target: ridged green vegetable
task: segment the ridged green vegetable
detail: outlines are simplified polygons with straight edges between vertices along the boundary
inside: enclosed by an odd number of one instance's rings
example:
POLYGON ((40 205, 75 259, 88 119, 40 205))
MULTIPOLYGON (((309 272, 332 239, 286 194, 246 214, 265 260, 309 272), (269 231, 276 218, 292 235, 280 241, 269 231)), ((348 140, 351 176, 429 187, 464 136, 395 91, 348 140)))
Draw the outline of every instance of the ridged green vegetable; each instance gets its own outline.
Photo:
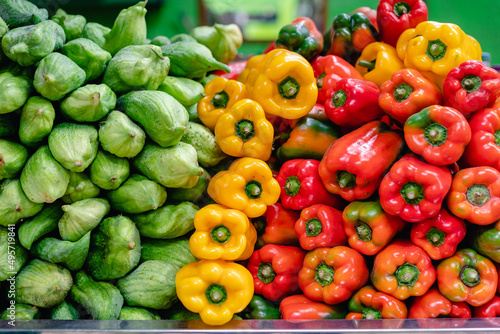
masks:
POLYGON ((129 177, 130 169, 129 161, 124 158, 120 158, 105 151, 99 150, 96 157, 90 166, 89 171, 90 180, 99 187, 106 190, 111 190, 116 189, 129 177))
POLYGON ((58 224, 59 233, 63 240, 72 241, 76 241, 83 237, 88 232, 94 229, 110 211, 110 207, 108 202, 106 199, 98 198, 88 198, 76 202, 72 204, 68 204, 61 206, 64 213, 58 224))
POLYGON ((44 204, 37 203, 30 200, 25 194, 23 190, 19 179, 4 179, 0 185, 0 218, 0 225, 5 226, 18 223, 21 219, 31 217, 35 215, 42 210, 44 204))
POLYGON ((120 315, 118 319, 121 320, 160 320, 161 318, 160 316, 144 308, 136 307, 129 307, 127 306, 122 308, 120 315))
POLYGON ((60 202, 57 202, 45 205, 41 211, 36 216, 29 220, 24 222, 19 228, 18 233, 18 238, 22 246, 27 249, 31 249, 33 243, 45 235, 57 229, 59 221, 63 215, 64 211, 62 210, 60 202))
POLYGON ((134 158, 143 148, 146 141, 146 135, 143 129, 135 123, 125 114, 117 110, 113 110, 108 115, 105 121, 100 122, 99 130, 98 134, 101 145, 103 149, 119 157, 126 158, 134 158))
POLYGON ((121 96, 117 101, 117 109, 125 112, 133 121, 138 123, 142 126, 149 137, 159 145, 163 147, 173 146, 180 141, 185 132, 189 116, 186 109, 176 100, 171 96, 165 92, 144 90, 145 91, 133 91, 121 96))
POLYGON ((162 147, 152 144, 146 144, 143 150, 132 160, 135 167, 143 174, 152 180, 168 188, 190 188, 195 186, 198 181, 199 176, 203 175, 203 169, 198 166, 197 154, 194 146, 181 142, 176 145, 169 147, 162 147))
POLYGON ((22 269, 16 276, 16 302, 34 305, 39 307, 48 308, 59 304, 65 299, 73 284, 73 279, 69 270, 61 266, 47 262, 38 259, 34 259, 25 266, 22 269))
POLYGON ((0 226, 0 282, 2 282, 17 274, 24 265, 28 258, 28 252, 25 248, 21 246, 18 240, 14 237, 15 233, 12 229, 8 229, 5 227, 0 226), (9 254, 15 257, 9 259, 9 254))
POLYGON ((199 176, 198 181, 194 187, 190 188, 168 188, 167 190, 169 202, 180 202, 187 201, 192 202, 195 204, 205 204, 206 200, 209 199, 207 192, 208 185, 210 181, 211 177, 206 170, 203 170, 203 174, 199 176))
POLYGON ((17 176, 22 169, 27 160, 29 155, 27 149, 23 145, 13 141, 5 140, 0 138, 0 180, 7 178, 13 178, 17 176))
POLYGON ((70 294, 71 298, 76 302, 82 305, 87 312, 91 315, 94 320, 113 320, 118 319, 124 300, 118 289, 110 283, 106 282, 101 282, 95 281, 83 271, 79 271, 76 275, 75 279, 75 283, 72 288, 70 294))
POLYGON ((192 36, 188 34, 184 33, 180 33, 175 35, 170 38, 171 43, 188 42, 197 42, 195 38, 192 36))
POLYGON ((25 25, 36 24, 43 21, 47 20, 49 15, 47 10, 43 8, 39 8, 31 2, 26 0, 2 0, 0 3, 0 16, 5 22, 8 26, 12 28, 25 25))
POLYGON ((77 89, 68 95, 60 104, 62 114, 71 119, 80 122, 95 122, 105 117, 107 113, 115 107, 116 103, 116 94, 110 87, 105 84, 88 84, 77 89))
MULTIPOLYGON (((93 161, 97 155, 98 147, 98 133, 96 128, 92 125, 72 123, 60 123, 54 127, 48 137, 48 144, 51 153, 55 160, 61 164, 64 168, 74 172, 83 172, 93 161)), ((68 184, 69 182, 69 173, 68 175, 68 184)))
POLYGON ((9 65, 0 69, 0 114, 5 114, 13 112, 22 107, 28 99, 32 89, 32 76, 29 69, 25 70, 22 69, 16 65, 9 65))
POLYGON ((54 51, 59 50, 61 46, 65 43, 66 39, 64 31, 58 24, 51 20, 47 20, 37 24, 15 28, 6 33, 2 39, 2 50, 6 56, 17 63, 22 66, 30 66, 41 60, 54 51))
POLYGON ((81 37, 84 28, 87 22, 86 18, 82 15, 75 15, 69 14, 60 7, 56 12, 51 18, 51 19, 62 27, 66 36, 66 40, 70 41, 81 37))
POLYGON ((110 53, 104 50, 96 43, 90 39, 86 38, 77 38, 65 44, 61 47, 61 53, 65 55, 76 63, 81 68, 86 72, 86 82, 98 78, 104 71, 112 56, 110 53))
POLYGON ((192 29, 190 33, 197 41, 210 49, 214 58, 221 62, 226 64, 233 60, 238 52, 238 48, 243 44, 243 36, 239 26, 233 23, 225 25, 216 23, 212 26, 199 26, 192 29))
POLYGON ((52 308, 50 312, 51 316, 50 318, 53 320, 78 320, 80 317, 79 313, 75 307, 71 304, 66 301, 63 301, 62 303, 52 308))
POLYGON ((191 145, 196 149, 199 164, 203 167, 208 168, 216 165, 226 157, 226 154, 222 151, 217 143, 215 136, 209 128, 201 124, 189 122, 187 126, 187 130, 181 141, 191 145))
POLYGON ((12 307, 14 307, 13 314, 10 309, 6 309, 5 311, 0 314, 0 320, 27 320, 40 319, 41 315, 38 307, 32 305, 17 303, 12 307))
POLYGON ((171 263, 153 260, 144 262, 136 269, 128 275, 117 282, 117 286, 128 305, 144 307, 155 309, 166 309, 176 302, 177 298, 175 286, 175 277, 177 272, 180 268, 176 265, 171 263))
POLYGON ((167 198, 167 193, 164 187, 142 175, 138 174, 133 174, 118 188, 107 193, 108 199, 112 208, 121 212, 135 214, 141 213, 152 210, 156 210, 164 204, 167 198))
POLYGON ((189 238, 186 236, 182 236, 177 238, 165 240, 150 239, 146 238, 142 240, 141 262, 152 260, 158 260, 175 264, 181 268, 186 265, 197 260, 197 258, 191 253, 189 245, 189 238))
POLYGON ((83 199, 89 198, 93 198, 99 196, 100 192, 100 188, 93 184, 89 177, 86 173, 70 172, 70 180, 65 194, 62 198, 63 202, 70 204, 83 199))
POLYGON ((109 217, 103 220, 96 230, 92 232, 91 245, 91 249, 88 255, 86 266, 88 272, 97 280, 108 280, 122 277, 132 270, 140 262, 141 248, 141 241, 139 232, 134 223, 131 219, 125 216, 120 215, 113 217, 109 217))
POLYGON ((158 35, 153 38, 150 43, 151 44, 155 45, 160 46, 172 43, 168 37, 162 35, 158 35))
POLYGON ((105 37, 111 30, 111 28, 105 26, 95 22, 88 22, 85 26, 82 33, 82 37, 85 38, 89 39, 95 43, 102 48, 104 45, 106 41, 105 37))
POLYGON ((158 90, 165 92, 172 96, 180 103, 187 108, 198 102, 203 97, 204 91, 204 87, 198 82, 191 79, 186 78, 182 77, 166 76, 162 83, 158 88, 158 90))
POLYGON ((157 239, 173 239, 184 235, 194 229, 194 217, 199 208, 191 202, 183 202, 176 205, 165 205, 158 209, 147 213, 132 216, 132 220, 135 222, 137 227, 140 232, 141 236, 157 239))
POLYGON ((61 240, 56 238, 50 237, 45 238, 35 244, 31 250, 31 253, 38 258, 51 263, 63 265, 72 271, 81 269, 86 259, 89 250, 90 242, 90 231, 80 239, 74 242, 61 240))
POLYGON ((0 40, 9 30, 9 29, 7 25, 4 20, 3 20, 0 15, 0 40))
POLYGON ((56 116, 54 107, 50 101, 40 96, 31 96, 23 106, 20 118, 19 133, 19 138, 22 143, 30 147, 33 147, 41 144, 44 139, 49 135, 53 127, 54 121, 56 116))

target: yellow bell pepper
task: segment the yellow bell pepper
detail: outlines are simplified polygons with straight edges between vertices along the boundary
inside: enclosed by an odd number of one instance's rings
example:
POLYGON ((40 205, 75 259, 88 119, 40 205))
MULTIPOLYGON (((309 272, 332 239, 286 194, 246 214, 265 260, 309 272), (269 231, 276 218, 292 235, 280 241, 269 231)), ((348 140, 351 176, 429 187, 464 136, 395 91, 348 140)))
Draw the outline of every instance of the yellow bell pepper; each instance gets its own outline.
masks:
POLYGON ((263 109, 258 103, 249 99, 243 99, 234 104, 230 111, 220 117, 215 128, 215 136, 218 144, 222 151, 228 155, 236 157, 250 157, 260 159, 265 161, 269 159, 271 155, 274 133, 274 129, 271 123, 267 120, 263 109))
POLYGON ((399 58, 403 61, 405 67, 414 68, 418 70, 427 77, 434 82, 442 89, 444 80, 451 69, 457 67, 462 63, 469 60, 481 60, 482 50, 480 44, 472 37, 468 35, 457 25, 449 23, 440 23, 432 21, 423 21, 414 28, 405 30, 399 37, 396 47, 399 58))
POLYGON ((256 62, 254 66, 251 68, 245 81, 249 98, 257 102, 263 107, 266 114, 274 116, 279 116, 285 119, 297 119, 305 115, 310 111, 317 101, 318 91, 316 80, 312 67, 306 59, 297 53, 284 49, 275 49, 266 54, 256 62))
POLYGON ((248 217, 253 218, 259 217, 265 213, 267 206, 275 204, 279 199, 281 190, 278 182, 273 177, 272 171, 263 160, 247 157, 236 159, 229 167, 228 170, 217 173, 210 181, 207 190, 209 196, 217 203, 244 212, 248 217))
POLYGON ((217 259, 228 260, 245 260, 249 258, 254 250, 254 246, 257 238, 257 233, 254 226, 243 212, 216 204, 211 204, 204 207, 197 212, 194 218, 194 223, 195 231, 191 236, 189 240, 190 250, 196 258, 211 260, 217 259))
POLYGON ((218 119, 224 114, 238 101, 246 97, 246 86, 235 80, 231 80, 221 77, 216 77, 207 83, 204 89, 205 96, 198 102, 197 109, 198 116, 204 125, 213 130, 214 129, 218 119))
POLYGON ((355 67, 365 80, 373 82, 379 87, 386 81, 390 80, 394 72, 404 68, 403 62, 399 59, 396 48, 386 43, 380 42, 374 42, 367 45, 362 52, 356 63, 355 67))
POLYGON ((179 299, 186 308, 192 312, 199 313, 203 323, 213 326, 223 325, 231 320, 234 314, 243 311, 250 302, 254 292, 254 283, 252 275, 244 266, 233 262, 227 262, 223 260, 199 260, 184 266, 177 272, 175 280, 176 292, 179 299))
POLYGON ((261 58, 263 58, 265 54, 261 54, 252 57, 248 59, 247 63, 244 70, 238 75, 238 81, 244 84, 245 84, 249 73, 252 68, 256 66, 254 65, 259 62, 261 58))

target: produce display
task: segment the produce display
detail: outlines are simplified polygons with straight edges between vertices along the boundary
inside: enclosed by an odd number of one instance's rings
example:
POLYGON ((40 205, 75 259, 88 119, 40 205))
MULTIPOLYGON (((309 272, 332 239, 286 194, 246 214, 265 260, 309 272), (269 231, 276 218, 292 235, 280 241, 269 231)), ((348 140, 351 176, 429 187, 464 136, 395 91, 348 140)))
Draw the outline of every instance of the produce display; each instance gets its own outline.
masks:
POLYGON ((0 5, 0 317, 8 325, 18 320, 42 319, 65 320, 185 320, 200 319, 208 326, 223 326, 233 319, 392 319, 500 317, 500 73, 481 62, 482 50, 477 40, 455 24, 430 21, 424 0, 380 0, 377 9, 362 7, 338 14, 325 32, 320 32, 311 18, 299 17, 283 27, 274 41, 260 55, 238 56, 244 37, 236 24, 197 27, 185 34, 147 38, 146 0, 121 11, 110 28, 60 9, 53 15, 26 0, 5 0, 0 5))

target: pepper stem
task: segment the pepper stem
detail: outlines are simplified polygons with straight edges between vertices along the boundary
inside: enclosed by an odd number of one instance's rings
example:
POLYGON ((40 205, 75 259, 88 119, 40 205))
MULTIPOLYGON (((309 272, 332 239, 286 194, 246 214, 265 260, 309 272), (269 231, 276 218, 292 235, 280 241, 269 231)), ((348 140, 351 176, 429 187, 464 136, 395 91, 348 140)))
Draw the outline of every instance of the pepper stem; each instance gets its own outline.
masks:
POLYGON ((364 309, 362 315, 363 313, 363 319, 371 319, 369 320, 378 319, 382 319, 382 315, 380 311, 380 310, 370 307, 368 307, 364 309))
POLYGON ((410 13, 411 9, 411 6, 407 3, 403 1, 401 2, 399 2, 394 5, 393 12, 399 17, 403 16, 402 15, 410 13))
POLYGON ((316 83, 317 83, 318 90, 322 89, 324 81, 324 79, 326 75, 326 73, 325 72, 321 73, 316 79, 316 83))
POLYGON ((215 94, 211 101, 214 107, 218 109, 226 107, 229 100, 229 97, 227 93, 223 90, 215 94))
POLYGON ((480 280, 480 275, 476 268, 466 266, 464 267, 463 267, 460 273, 460 278, 465 285, 469 287, 473 287, 479 284, 480 280))
POLYGON ((278 89, 280 96, 286 99, 295 99, 297 96, 300 90, 300 85, 297 81, 297 80, 289 76, 288 76, 278 84, 278 89))
POLYGON ((341 189, 348 188, 353 189, 356 185, 356 175, 353 174, 344 170, 341 170, 337 171, 337 181, 341 189))
POLYGON ((468 188, 466 193, 468 201, 473 205, 480 206, 484 205, 489 199, 490 197, 489 192, 487 187, 483 185, 477 185, 477 184, 468 188))
POLYGON ((253 121, 245 119, 243 119, 235 123, 235 134, 245 142, 255 136, 255 130, 253 121))
POLYGON ((292 197, 296 196, 299 192, 301 187, 301 185, 300 181, 297 176, 289 176, 291 177, 287 177, 286 183, 284 188, 285 190, 286 195, 292 197))
POLYGON ((371 70, 375 69, 376 61, 376 59, 374 59, 371 61, 359 60, 357 65, 367 68, 368 72, 373 71, 371 70))
POLYGON ((258 268, 257 277, 265 284, 271 283, 274 279, 276 277, 276 273, 273 268, 271 263, 260 263, 258 268))
POLYGON ((345 104, 347 99, 347 95, 345 91, 341 89, 334 93, 331 99, 332 102, 336 108, 341 107, 345 104))
POLYGON ((394 89, 394 93, 393 94, 396 101, 401 102, 408 99, 412 92, 413 92, 413 88, 409 85, 408 84, 403 82, 394 89))
POLYGON ((416 205, 420 203, 424 198, 423 191, 423 187, 421 184, 413 182, 407 182, 401 189, 400 193, 403 198, 406 202, 408 204, 412 205, 416 205))
POLYGON ((211 235, 213 241, 223 244, 229 240, 231 236, 231 232, 226 226, 222 225, 217 225, 210 231, 211 235))
POLYGON ((261 198, 260 197, 262 193, 262 187, 260 182, 253 180, 249 180, 246 184, 244 189, 247 196, 251 199, 261 198))
POLYGON ((406 263, 400 266, 399 266, 395 272, 395 276, 398 282, 399 287, 400 286, 412 286, 418 281, 420 273, 419 269, 414 264, 406 263))
POLYGON ((428 242, 434 246, 438 247, 441 246, 444 242, 446 235, 446 233, 439 229, 434 227, 431 227, 426 234, 426 238, 428 242))
POLYGON ((314 237, 318 235, 322 232, 322 224, 320 220, 316 218, 315 218, 308 220, 305 224, 305 231, 307 236, 310 237, 314 237))
POLYGON ((447 128, 444 126, 438 123, 432 123, 425 128, 424 132, 424 136, 427 142, 432 146, 436 147, 441 145, 445 143, 447 138, 447 128))
POLYGON ((358 221, 354 227, 357 235, 358 239, 364 242, 368 242, 372 240, 372 228, 366 223, 362 221, 358 221))
POLYGON ((224 286, 217 284, 213 283, 208 286, 208 287, 205 291, 205 295, 208 301, 212 304, 221 305, 227 298, 227 294, 226 290, 224 286))
POLYGON ((440 39, 436 39, 428 42, 428 45, 426 53, 431 59, 432 61, 436 61, 444 57, 445 54, 447 49, 447 45, 443 43, 440 39))
POLYGON ((318 267, 316 267, 315 279, 320 285, 324 287, 324 286, 328 285, 333 282, 334 275, 334 271, 332 267, 326 263, 322 262, 318 267))
POLYGON ((482 82, 481 78, 475 75, 467 75, 462 79, 461 83, 463 88, 464 89, 469 93, 479 90, 480 87, 482 82))

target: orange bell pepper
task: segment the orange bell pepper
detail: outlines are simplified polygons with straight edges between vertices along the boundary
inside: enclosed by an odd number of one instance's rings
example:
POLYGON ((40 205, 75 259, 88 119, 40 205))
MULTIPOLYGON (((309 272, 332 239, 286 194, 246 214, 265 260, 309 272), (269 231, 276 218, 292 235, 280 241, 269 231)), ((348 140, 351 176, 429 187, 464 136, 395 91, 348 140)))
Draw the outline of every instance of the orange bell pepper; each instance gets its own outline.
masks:
POLYGON ((348 307, 350 313, 347 314, 346 319, 403 319, 407 317, 408 310, 404 302, 386 293, 377 291, 376 289, 371 286, 365 286, 355 293, 349 302, 348 307))

